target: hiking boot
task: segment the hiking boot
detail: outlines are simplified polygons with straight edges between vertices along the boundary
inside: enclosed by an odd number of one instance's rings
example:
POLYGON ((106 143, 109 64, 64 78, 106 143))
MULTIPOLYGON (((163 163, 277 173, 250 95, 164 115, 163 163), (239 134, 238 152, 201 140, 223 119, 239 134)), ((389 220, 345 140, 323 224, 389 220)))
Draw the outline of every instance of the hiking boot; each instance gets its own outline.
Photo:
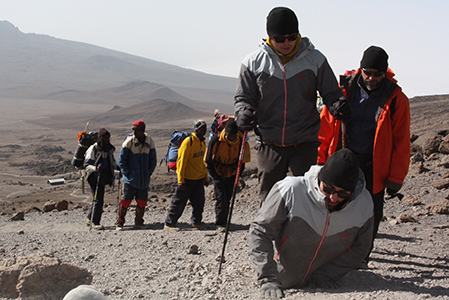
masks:
POLYGON ((200 223, 195 223, 191 224, 192 228, 199 229, 205 229, 207 227, 205 223, 203 222, 198 222, 200 223))
POLYGON ((134 228, 137 229, 146 229, 146 227, 144 224, 143 216, 145 212, 145 207, 136 206, 135 217, 135 223, 134 228))
POLYGON ((116 229, 116 231, 123 231, 124 227, 122 226, 118 226, 117 224, 116 229))
POLYGON ((123 230, 123 228, 125 221, 125 217, 127 212, 127 208, 126 208, 121 205, 120 204, 117 213, 116 227, 121 227, 123 230))
POLYGON ((132 227, 135 229, 147 229, 147 226, 143 224, 136 224, 132 227))
POLYGON ((103 230, 105 229, 103 225, 97 224, 99 225, 95 224, 93 224, 90 226, 94 229, 99 230, 103 230))
POLYGON ((86 219, 86 224, 88 227, 91 226, 91 222, 89 218, 86 219))
POLYGON ((173 231, 180 231, 180 229, 176 224, 172 225, 166 224, 164 226, 164 230, 173 231))

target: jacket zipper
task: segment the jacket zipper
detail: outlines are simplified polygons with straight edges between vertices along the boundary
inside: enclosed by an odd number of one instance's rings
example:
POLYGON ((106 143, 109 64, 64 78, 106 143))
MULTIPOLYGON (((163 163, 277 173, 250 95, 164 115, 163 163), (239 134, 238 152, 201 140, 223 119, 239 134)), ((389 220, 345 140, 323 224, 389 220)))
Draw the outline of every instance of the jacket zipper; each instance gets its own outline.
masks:
POLYGON ((282 141, 282 145, 285 145, 285 135, 287 119, 287 108, 288 100, 287 102, 288 97, 287 84, 286 76, 285 65, 281 63, 283 75, 284 93, 284 116, 282 132, 282 136, 281 141, 282 141))
POLYGON ((307 270, 301 282, 301 285, 303 285, 309 274, 311 270, 313 264, 316 259, 324 241, 326 237, 327 232, 329 227, 330 219, 330 212, 331 211, 327 210, 327 214, 325 226, 319 243, 315 251, 314 255, 309 263, 307 270))

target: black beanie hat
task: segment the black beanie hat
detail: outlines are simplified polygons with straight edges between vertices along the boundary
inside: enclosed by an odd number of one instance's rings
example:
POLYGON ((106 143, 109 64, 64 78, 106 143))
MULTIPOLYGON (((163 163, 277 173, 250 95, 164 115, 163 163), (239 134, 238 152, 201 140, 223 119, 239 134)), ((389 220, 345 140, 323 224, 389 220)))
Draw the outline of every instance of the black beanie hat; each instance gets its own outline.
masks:
POLYGON ((318 175, 318 179, 323 182, 343 189, 347 191, 354 192, 358 180, 359 172, 359 164, 357 158, 354 153, 350 150, 345 148, 337 151, 329 157, 325 165, 321 169, 318 175))
POLYGON ((376 46, 371 46, 365 50, 362 59, 360 63, 360 67, 363 68, 370 68, 375 69, 382 72, 386 72, 388 67, 388 56, 384 49, 381 48, 376 46))
POLYGON ((298 22, 297 18, 295 14, 291 9, 284 7, 276 7, 270 11, 267 17, 267 22, 266 27, 268 36, 270 37, 283 36, 288 34, 297 33, 299 32, 298 22))

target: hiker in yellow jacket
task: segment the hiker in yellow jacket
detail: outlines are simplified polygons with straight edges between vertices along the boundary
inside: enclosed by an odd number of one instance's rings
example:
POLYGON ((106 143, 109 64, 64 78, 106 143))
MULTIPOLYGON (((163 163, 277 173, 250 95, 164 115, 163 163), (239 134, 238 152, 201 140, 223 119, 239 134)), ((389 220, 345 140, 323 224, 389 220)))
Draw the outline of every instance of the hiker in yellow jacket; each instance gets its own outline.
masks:
POLYGON ((178 183, 169 208, 165 222, 164 230, 179 230, 179 227, 176 225, 183 212, 188 200, 190 200, 192 207, 191 225, 195 228, 203 228, 202 215, 205 202, 205 196, 204 187, 209 185, 208 175, 206 166, 203 160, 206 149, 205 136, 207 129, 206 121, 201 120, 194 120, 194 132, 191 136, 184 139, 179 148, 178 153, 177 169, 178 183))

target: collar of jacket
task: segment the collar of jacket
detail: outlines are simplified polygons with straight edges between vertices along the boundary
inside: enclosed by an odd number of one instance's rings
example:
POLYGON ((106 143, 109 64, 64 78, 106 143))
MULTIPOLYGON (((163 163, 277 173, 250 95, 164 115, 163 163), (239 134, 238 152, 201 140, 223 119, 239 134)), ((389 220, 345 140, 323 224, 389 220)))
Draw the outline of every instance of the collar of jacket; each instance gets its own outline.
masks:
POLYGON ((290 54, 286 55, 284 55, 278 52, 273 46, 270 38, 269 36, 266 40, 266 42, 273 50, 279 57, 283 63, 284 64, 285 64, 291 60, 296 54, 298 51, 301 40, 302 39, 300 33, 298 33, 298 38, 294 49, 290 54))
POLYGON ((229 145, 233 145, 237 143, 239 140, 239 136, 240 138, 239 134, 236 139, 233 141, 228 140, 225 130, 222 130, 220 134, 220 136, 219 140, 223 141, 229 144, 229 145))
MULTIPOLYGON (((145 131, 144 136, 145 134, 145 139, 143 143, 142 144, 149 144, 147 145, 151 144, 149 142, 149 136, 145 131)), ((139 145, 141 144, 139 140, 138 139, 134 134, 133 136, 133 140, 134 144, 138 146, 139 145)))

